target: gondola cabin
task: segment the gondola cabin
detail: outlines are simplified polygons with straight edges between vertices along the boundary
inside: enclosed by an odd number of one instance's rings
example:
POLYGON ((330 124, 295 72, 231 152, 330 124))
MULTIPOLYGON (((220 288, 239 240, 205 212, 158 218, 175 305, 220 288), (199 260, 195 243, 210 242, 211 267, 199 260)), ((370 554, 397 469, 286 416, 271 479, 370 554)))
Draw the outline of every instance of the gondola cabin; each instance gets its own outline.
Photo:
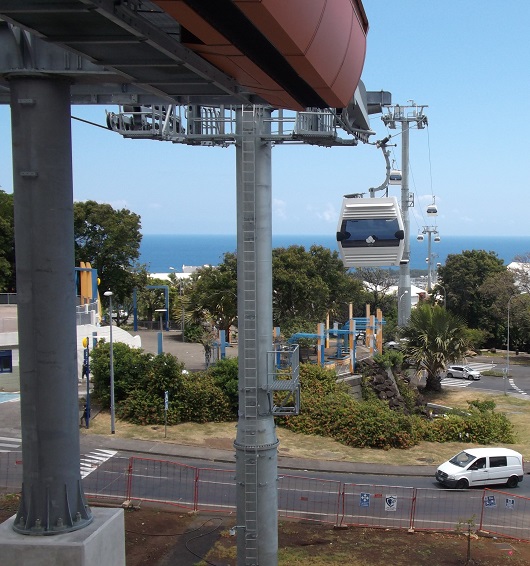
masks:
POLYGON ((426 211, 428 216, 436 216, 438 213, 437 206, 434 204, 432 204, 428 206, 426 211))
POLYGON ((402 181, 402 172, 399 170, 391 170, 390 173, 389 180, 389 184, 392 185, 401 185, 402 181))
POLYGON ((359 198, 352 195, 346 195, 343 200, 337 231, 337 240, 342 261, 346 267, 395 266, 399 265, 402 261, 404 246, 404 228, 400 209, 396 197, 380 198, 359 198))

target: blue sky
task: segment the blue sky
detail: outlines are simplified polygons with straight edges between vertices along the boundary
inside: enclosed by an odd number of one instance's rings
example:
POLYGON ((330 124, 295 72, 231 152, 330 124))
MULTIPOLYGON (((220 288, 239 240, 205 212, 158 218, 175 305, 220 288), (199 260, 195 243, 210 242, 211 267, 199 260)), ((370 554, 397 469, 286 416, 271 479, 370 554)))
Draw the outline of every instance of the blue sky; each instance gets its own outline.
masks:
MULTIPOLYGON (((415 207, 411 209, 410 227, 412 236, 425 225, 437 225, 441 236, 528 235, 529 180, 528 129, 526 114, 530 90, 530 40, 528 36, 529 0, 511 0, 503 4, 493 0, 401 1, 363 0, 370 24, 367 54, 362 78, 368 90, 390 90, 393 103, 427 105, 428 129, 410 131, 410 190, 415 193, 415 207), (426 217, 425 209, 435 195, 439 213, 438 218, 426 217)), ((236 232, 235 148, 186 147, 165 142, 127 140, 109 131, 73 121, 74 199, 92 199, 141 214, 143 233, 208 234, 230 234, 236 232)), ((273 148, 273 231, 277 234, 323 234, 335 232, 343 194, 366 191, 382 182, 386 168, 380 149, 362 144, 353 148, 318 148, 306 146, 280 146, 273 148)), ((12 193, 9 108, 0 106, 0 187, 12 193)), ((379 115, 372 117, 373 141, 395 133, 393 152, 396 167, 401 167, 401 130, 387 130, 379 115)), ((105 107, 72 107, 72 114, 104 125, 105 107)), ((399 187, 391 187, 391 195, 400 197, 399 187)))

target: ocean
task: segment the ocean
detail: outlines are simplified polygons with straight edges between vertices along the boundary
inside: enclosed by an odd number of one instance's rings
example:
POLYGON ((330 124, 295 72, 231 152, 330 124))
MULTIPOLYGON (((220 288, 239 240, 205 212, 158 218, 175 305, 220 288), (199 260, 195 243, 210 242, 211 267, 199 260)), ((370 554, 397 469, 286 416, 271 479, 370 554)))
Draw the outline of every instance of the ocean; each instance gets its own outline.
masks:
MULTIPOLYGON (((166 235, 144 234, 140 249, 140 262, 146 264, 150 273, 168 273, 171 266, 177 272, 182 272, 183 265, 190 266, 217 265, 222 262, 224 253, 236 251, 236 235, 166 235)), ((432 241, 431 252, 435 255, 433 265, 439 262, 443 264, 449 254, 459 254, 466 250, 479 250, 492 251, 507 264, 514 260, 515 256, 530 253, 530 237, 494 237, 444 236, 439 243, 432 241)), ((314 244, 323 246, 333 250, 338 250, 335 235, 273 235, 273 247, 287 247, 291 245, 302 245, 307 249, 314 244)), ((426 261, 428 246, 427 236, 422 243, 415 238, 411 242, 411 269, 427 269, 426 261)))

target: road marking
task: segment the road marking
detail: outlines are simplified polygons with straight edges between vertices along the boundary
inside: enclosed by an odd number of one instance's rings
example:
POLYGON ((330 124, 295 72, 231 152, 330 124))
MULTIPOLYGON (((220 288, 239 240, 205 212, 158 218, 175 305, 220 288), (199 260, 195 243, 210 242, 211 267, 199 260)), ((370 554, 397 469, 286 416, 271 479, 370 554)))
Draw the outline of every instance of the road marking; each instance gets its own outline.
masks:
POLYGON ((516 386, 513 378, 509 378, 509 382, 511 387, 520 394, 523 395, 528 395, 528 393, 516 386))
POLYGON ((80 462, 81 477, 82 479, 86 478, 89 474, 96 470, 99 466, 117 454, 117 451, 97 449, 81 457, 80 462))
POLYGON ((0 437, 0 452, 7 453, 5 452, 19 451, 21 445, 22 439, 15 437, 0 437))
POLYGON ((0 392, 0 403, 13 402, 19 401, 20 397, 20 393, 12 393, 0 392))
POLYGON ((470 386, 472 382, 473 381, 463 379, 451 378, 442 378, 441 383, 442 385, 454 387, 461 387, 461 388, 470 386))

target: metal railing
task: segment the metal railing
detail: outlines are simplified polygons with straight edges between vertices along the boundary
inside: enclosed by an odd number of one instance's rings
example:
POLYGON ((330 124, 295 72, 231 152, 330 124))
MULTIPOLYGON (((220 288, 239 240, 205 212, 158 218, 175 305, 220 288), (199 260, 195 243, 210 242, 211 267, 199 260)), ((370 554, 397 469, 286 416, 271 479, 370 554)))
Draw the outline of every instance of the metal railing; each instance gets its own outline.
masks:
POLYGON ((0 293, 0 304, 9 305, 13 305, 17 304, 17 294, 15 293, 0 293))
MULTIPOLYGON (((278 516, 347 526, 428 531, 454 531, 465 522, 472 520, 476 530, 504 537, 530 541, 530 498, 492 489, 451 490, 438 488, 420 488, 371 484, 357 484, 295 475, 283 474, 278 477, 278 516)), ((149 502, 191 510, 221 513, 234 513, 236 509, 235 470, 196 467, 168 460, 115 456, 87 473, 82 481, 85 493, 91 503, 149 502)), ((0 492, 17 492, 22 488, 22 456, 20 452, 0 453, 0 492)))

